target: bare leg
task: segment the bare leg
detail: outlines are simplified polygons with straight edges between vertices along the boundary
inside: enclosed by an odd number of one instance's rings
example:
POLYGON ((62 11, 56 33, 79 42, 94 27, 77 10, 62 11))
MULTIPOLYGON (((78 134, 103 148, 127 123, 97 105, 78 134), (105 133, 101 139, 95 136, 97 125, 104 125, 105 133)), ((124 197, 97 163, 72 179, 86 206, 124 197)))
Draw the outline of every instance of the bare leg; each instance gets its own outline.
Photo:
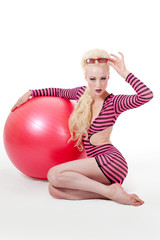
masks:
POLYGON ((92 192, 85 191, 73 189, 61 188, 56 187, 52 185, 49 182, 49 191, 50 193, 53 197, 66 199, 75 200, 92 199, 101 199, 110 200, 110 199, 103 196, 99 194, 92 192))
POLYGON ((50 179, 50 181, 51 185, 56 187, 80 190, 85 191, 92 192, 113 200, 120 203, 130 205, 138 206, 144 203, 136 194, 129 194, 123 190, 122 186, 118 183, 117 183, 107 186, 105 184, 98 182, 83 175, 79 173, 71 171, 66 171, 61 173, 60 173, 57 178, 50 179))

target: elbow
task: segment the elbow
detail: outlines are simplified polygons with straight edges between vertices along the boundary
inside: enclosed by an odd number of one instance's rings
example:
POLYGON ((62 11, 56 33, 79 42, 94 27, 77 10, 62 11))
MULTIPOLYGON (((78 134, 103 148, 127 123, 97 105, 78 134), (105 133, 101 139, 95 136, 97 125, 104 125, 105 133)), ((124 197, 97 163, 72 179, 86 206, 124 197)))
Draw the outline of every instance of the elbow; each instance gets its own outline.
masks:
POLYGON ((152 91, 151 92, 151 100, 154 96, 154 95, 152 91))
POLYGON ((142 96, 142 95, 138 97, 138 100, 144 103, 146 103, 150 101, 154 96, 153 92, 151 91, 145 95, 142 96))
POLYGON ((144 99, 146 99, 146 101, 150 101, 154 96, 153 92, 151 90, 146 96, 145 94, 145 98, 143 95, 144 99))
POLYGON ((151 91, 149 94, 148 98, 146 98, 150 101, 154 96, 153 92, 151 91))

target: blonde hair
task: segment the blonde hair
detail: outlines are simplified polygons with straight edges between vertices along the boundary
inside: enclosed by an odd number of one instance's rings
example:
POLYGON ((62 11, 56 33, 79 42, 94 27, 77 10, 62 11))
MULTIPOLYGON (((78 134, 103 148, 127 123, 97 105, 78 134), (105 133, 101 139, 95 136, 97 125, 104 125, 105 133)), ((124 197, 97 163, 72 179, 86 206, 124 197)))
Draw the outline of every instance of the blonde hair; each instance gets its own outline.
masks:
MULTIPOLYGON (((69 128, 71 136, 69 140, 67 142, 71 140, 76 141, 77 139, 77 142, 74 147, 78 146, 79 151, 83 151, 82 135, 85 134, 85 140, 87 140, 88 136, 87 130, 90 127, 92 115, 92 110, 91 108, 93 100, 92 96, 91 96, 89 87, 87 87, 84 93, 79 99, 75 106, 73 111, 70 116, 69 121, 69 128)), ((86 74, 87 70, 87 63, 84 61, 88 58, 97 58, 101 57, 108 58, 109 56, 108 52, 102 49, 93 49, 84 53, 81 60, 81 64, 84 74, 86 74)), ((109 71, 109 65, 106 63, 97 63, 97 61, 96 60, 95 64, 99 64, 101 66, 105 64, 109 71)))

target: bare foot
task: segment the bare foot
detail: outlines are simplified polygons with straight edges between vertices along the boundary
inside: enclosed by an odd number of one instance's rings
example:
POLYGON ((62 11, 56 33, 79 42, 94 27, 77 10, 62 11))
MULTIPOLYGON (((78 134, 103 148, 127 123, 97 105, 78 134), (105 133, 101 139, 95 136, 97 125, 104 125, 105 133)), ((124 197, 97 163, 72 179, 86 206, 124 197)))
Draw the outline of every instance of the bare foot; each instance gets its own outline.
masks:
POLYGON ((126 205, 130 205, 139 206, 143 204, 145 202, 139 198, 136 194, 129 194, 123 190, 122 186, 118 183, 113 183, 115 184, 112 184, 108 187, 110 188, 112 192, 111 199, 115 201, 126 205))

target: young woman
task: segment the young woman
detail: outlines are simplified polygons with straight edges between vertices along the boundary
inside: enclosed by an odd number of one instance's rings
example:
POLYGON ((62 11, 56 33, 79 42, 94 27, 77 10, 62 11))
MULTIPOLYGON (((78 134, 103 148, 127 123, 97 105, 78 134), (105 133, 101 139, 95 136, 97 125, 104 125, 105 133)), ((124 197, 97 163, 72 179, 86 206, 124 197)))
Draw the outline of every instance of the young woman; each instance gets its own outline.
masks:
POLYGON ((88 159, 80 159, 55 166, 50 169, 48 173, 49 187, 49 191, 52 196, 56 198, 71 199, 103 199, 112 200, 123 204, 139 206, 145 202, 139 198, 136 194, 128 194, 121 186, 128 172, 128 168, 126 160, 117 148, 110 142, 110 136, 115 122, 120 114, 124 111, 138 107, 150 101, 153 97, 153 92, 141 81, 130 72, 126 68, 123 55, 120 51, 121 58, 111 53, 110 56, 105 50, 99 49, 93 49, 84 53, 82 57, 81 63, 88 86, 82 86, 70 89, 54 88, 31 90, 24 94, 13 107, 12 111, 28 100, 30 97, 43 96, 53 96, 73 99, 77 101, 69 120, 69 127, 71 135, 70 140, 76 141, 76 145, 81 152, 84 145, 88 159), (110 66, 114 68, 137 93, 133 95, 115 95, 106 91, 109 77, 109 70, 110 66))

